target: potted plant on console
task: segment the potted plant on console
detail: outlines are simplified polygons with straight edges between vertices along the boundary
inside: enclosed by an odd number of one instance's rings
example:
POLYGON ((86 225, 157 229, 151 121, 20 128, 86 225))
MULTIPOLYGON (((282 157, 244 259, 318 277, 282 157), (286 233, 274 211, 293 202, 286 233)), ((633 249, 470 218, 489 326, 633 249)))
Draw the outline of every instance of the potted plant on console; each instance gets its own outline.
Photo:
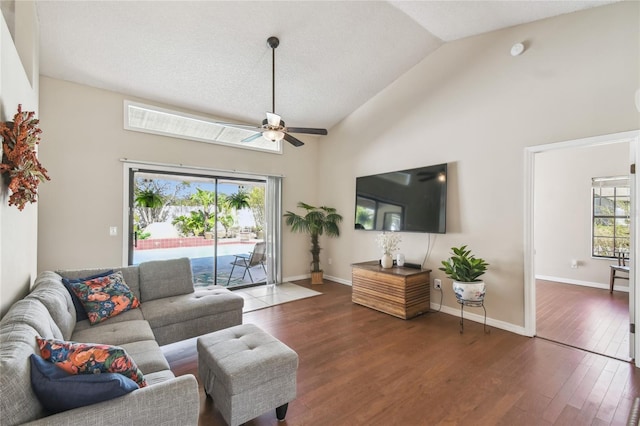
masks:
POLYGON ((292 232, 308 233, 311 238, 311 253, 312 257, 311 268, 311 284, 323 284, 323 272, 320 268, 320 261, 319 256, 321 249, 319 245, 319 236, 325 234, 330 237, 335 237, 339 236, 339 223, 343 220, 342 216, 337 213, 335 208, 325 207, 326 206, 316 207, 312 206, 303 202, 299 202, 297 207, 305 210, 306 214, 302 216, 288 210, 284 215, 287 225, 291 227, 292 232))
POLYGON ((459 302, 475 302, 482 303, 485 295, 485 284, 483 280, 479 279, 486 271, 488 264, 483 259, 475 257, 465 244, 464 245, 460 247, 452 247, 453 255, 447 260, 441 262, 443 266, 438 269, 444 271, 447 276, 453 280, 453 290, 459 302))

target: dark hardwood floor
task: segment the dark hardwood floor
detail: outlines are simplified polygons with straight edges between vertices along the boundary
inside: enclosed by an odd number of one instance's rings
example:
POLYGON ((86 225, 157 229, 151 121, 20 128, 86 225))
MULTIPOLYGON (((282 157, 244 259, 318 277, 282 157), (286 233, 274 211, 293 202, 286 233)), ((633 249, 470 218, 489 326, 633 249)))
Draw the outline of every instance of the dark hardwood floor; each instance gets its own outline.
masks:
POLYGON ((536 280, 536 298, 537 336, 619 359, 629 361, 629 318, 628 293, 616 291, 611 293, 607 290, 553 282, 541 280, 536 280))
MULTIPOLYGON (((431 313, 406 321, 351 303, 351 287, 326 281, 324 285, 312 287, 324 294, 244 314, 244 323, 255 323, 294 349, 299 355, 297 398, 290 404, 284 425, 495 425, 625 425, 634 398, 639 395, 640 375, 632 364, 535 338, 529 338, 493 328, 490 334, 484 334, 481 324, 465 321, 465 334, 459 334, 459 318, 443 313, 431 313)), ((163 347, 175 375, 197 374, 197 357, 194 339, 163 347)), ((201 390, 201 425, 225 425, 223 419, 201 390)), ((247 423, 251 425, 277 425, 275 412, 269 412, 247 423)), ((309 286, 308 281, 298 281, 298 285, 309 286)))

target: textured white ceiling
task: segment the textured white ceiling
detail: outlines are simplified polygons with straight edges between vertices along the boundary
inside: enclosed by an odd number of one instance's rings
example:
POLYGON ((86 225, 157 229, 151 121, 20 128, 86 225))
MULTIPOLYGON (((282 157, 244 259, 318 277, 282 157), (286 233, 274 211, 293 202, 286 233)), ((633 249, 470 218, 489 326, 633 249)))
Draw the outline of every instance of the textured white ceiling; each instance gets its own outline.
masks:
POLYGON ((280 38, 280 45, 276 51, 276 110, 289 126, 330 128, 447 41, 612 2, 608 1, 530 1, 526 2, 412 1, 284 1, 60 1, 38 0, 37 7, 40 22, 41 54, 40 70, 43 75, 115 91, 236 121, 259 124, 271 107, 271 52, 265 41, 271 34, 280 38))
POLYGON ((445 42, 547 18, 577 11, 588 8, 615 2, 617 0, 609 1, 543 1, 539 0, 517 1, 502 0, 500 1, 390 1, 393 5, 403 11, 435 36, 445 42))

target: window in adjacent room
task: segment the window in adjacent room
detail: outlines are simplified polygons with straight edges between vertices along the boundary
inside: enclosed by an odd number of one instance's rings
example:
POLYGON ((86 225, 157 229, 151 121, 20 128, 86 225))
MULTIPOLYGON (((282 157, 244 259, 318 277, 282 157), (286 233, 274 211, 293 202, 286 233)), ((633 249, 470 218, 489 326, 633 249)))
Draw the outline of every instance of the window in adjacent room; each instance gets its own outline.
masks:
POLYGON ((616 258, 619 253, 628 254, 630 245, 630 193, 629 180, 627 176, 620 176, 616 177, 601 177, 592 179, 592 257, 616 258))

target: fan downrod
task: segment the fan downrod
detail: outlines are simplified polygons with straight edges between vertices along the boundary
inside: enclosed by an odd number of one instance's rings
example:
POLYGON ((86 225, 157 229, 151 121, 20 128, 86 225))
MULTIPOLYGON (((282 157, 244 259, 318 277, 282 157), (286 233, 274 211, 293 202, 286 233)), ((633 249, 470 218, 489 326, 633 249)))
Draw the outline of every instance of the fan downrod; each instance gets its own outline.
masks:
POLYGON ((273 36, 272 36, 267 39, 267 44, 268 44, 270 48, 274 49, 278 47, 279 45, 279 40, 277 37, 273 36))

